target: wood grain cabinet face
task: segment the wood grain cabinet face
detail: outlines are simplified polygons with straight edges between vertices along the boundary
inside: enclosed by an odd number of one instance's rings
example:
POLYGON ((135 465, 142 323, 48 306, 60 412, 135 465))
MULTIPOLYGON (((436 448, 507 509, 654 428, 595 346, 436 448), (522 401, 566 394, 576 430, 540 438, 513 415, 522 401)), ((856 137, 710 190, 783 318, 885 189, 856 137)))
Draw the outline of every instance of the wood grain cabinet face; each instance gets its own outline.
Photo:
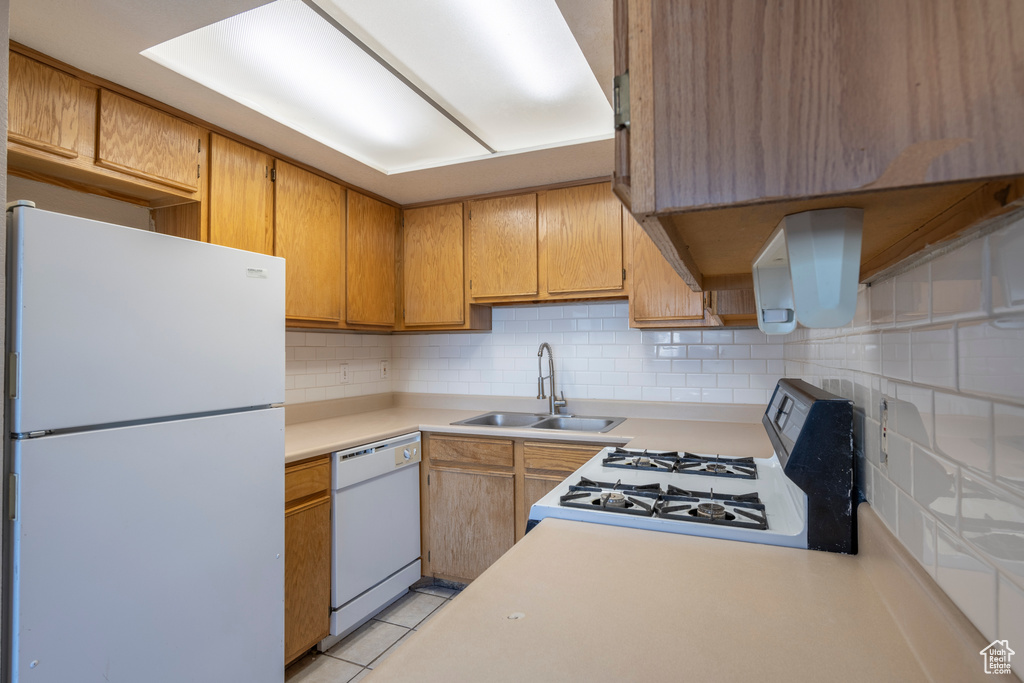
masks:
POLYGON ((475 299, 538 295, 538 261, 537 196, 532 194, 467 202, 468 222, 470 296, 475 299))
POLYGON ((78 157, 79 139, 80 86, 78 79, 17 53, 11 52, 9 78, 8 140, 69 159, 78 157))
POLYGON ((514 482, 513 473, 466 471, 430 468, 430 566, 434 576, 462 581, 470 581, 476 578, 515 543, 514 482))
POLYGON ((201 133, 198 126, 117 94, 101 89, 99 105, 99 125, 96 164, 179 190, 189 192, 198 191, 201 144, 201 133))
POLYGON ((270 176, 274 161, 270 156, 222 136, 211 134, 210 160, 209 239, 211 243, 266 254, 273 254, 273 187, 270 176))
POLYGON ((538 195, 538 213, 544 242, 542 250, 548 293, 554 295, 599 291, 611 293, 623 291, 623 251, 621 217, 622 205, 611 191, 610 182, 546 191, 538 195))
POLYGON ((274 213, 275 254, 286 259, 286 317, 291 319, 336 322, 341 319, 344 261, 343 257, 344 211, 344 189, 336 183, 284 162, 277 162, 277 175, 274 184, 274 213))
POLYGON ((631 243, 631 259, 629 272, 632 279, 630 287, 630 314, 632 326, 670 326, 672 322, 683 320, 702 320, 704 316, 703 293, 692 291, 666 260, 650 238, 628 212, 623 212, 623 234, 631 243))
POLYGON ((403 275, 403 317, 405 325, 455 325, 465 322, 465 296, 462 204, 456 203, 406 210, 404 214, 402 261, 403 275))
POLYGON ((349 324, 385 327, 394 327, 395 319, 396 241, 399 216, 399 209, 350 190, 348 194, 346 251, 346 319, 349 324))
POLYGON ((291 662, 328 635, 331 593, 331 528, 330 457, 321 457, 314 461, 299 463, 285 468, 285 663, 291 662))

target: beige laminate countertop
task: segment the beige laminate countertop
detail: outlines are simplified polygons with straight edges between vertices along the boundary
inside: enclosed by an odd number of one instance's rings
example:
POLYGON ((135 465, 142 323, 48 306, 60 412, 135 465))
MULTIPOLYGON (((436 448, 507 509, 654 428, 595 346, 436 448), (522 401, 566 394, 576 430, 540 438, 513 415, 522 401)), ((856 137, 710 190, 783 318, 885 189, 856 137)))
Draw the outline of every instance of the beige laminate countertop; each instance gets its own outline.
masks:
POLYGON ((684 448, 693 452, 743 456, 768 457, 772 455, 772 447, 763 427, 759 423, 741 422, 715 422, 698 420, 629 418, 607 433, 563 431, 456 426, 449 423, 478 415, 487 411, 438 408, 394 407, 384 409, 286 425, 285 434, 285 464, 338 450, 354 447, 417 430, 512 438, 548 439, 617 445, 627 444, 631 447, 673 450, 684 448))
MULTIPOLYGON (((543 681, 918 681, 930 680, 864 569, 861 557, 551 519, 546 519, 409 639, 368 677, 373 683, 543 681)), ((981 664, 968 660, 980 676, 981 664)))

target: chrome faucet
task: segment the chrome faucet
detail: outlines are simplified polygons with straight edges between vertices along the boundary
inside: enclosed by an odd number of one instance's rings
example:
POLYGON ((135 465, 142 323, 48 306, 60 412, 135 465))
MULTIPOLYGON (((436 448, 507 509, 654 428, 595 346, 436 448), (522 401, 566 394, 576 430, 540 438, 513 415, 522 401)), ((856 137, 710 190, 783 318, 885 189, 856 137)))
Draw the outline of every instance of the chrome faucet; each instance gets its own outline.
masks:
POLYGON ((567 404, 563 391, 560 398, 557 397, 554 367, 553 364, 553 355, 550 345, 546 342, 540 344, 538 351, 538 399, 549 398, 549 413, 552 415, 558 415, 561 408, 565 408, 567 404), (545 348, 548 353, 548 375, 544 377, 542 363, 543 355, 545 348), (549 379, 549 384, 550 396, 546 396, 544 390, 544 379, 549 379))

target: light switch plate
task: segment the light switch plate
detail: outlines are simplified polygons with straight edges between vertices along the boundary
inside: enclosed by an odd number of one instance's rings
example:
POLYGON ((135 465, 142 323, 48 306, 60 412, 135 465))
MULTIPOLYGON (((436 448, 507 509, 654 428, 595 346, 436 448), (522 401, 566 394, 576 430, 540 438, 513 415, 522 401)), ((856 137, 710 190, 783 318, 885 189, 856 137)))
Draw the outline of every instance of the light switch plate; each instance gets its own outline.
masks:
POLYGON ((351 374, 348 363, 342 363, 339 368, 339 384, 347 384, 351 383, 351 374))
POLYGON ((390 376, 389 371, 389 361, 385 360, 381 360, 379 365, 380 367, 380 379, 389 379, 390 376))

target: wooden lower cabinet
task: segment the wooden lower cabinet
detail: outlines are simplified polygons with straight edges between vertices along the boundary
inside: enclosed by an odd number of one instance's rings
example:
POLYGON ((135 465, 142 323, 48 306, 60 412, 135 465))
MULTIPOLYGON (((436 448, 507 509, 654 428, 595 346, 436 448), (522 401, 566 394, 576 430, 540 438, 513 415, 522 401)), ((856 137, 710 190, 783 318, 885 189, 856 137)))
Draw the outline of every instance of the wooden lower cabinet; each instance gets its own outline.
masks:
POLYGON ((429 471, 430 510, 430 565, 435 577, 466 582, 473 580, 515 543, 514 504, 514 481, 512 472, 466 471, 431 467, 429 471))
POLYGON ((291 663, 329 634, 331 587, 331 523, 330 460, 328 455, 285 468, 285 664, 291 663))
POLYGON ((471 582, 524 535, 530 506, 600 450, 605 445, 518 439, 503 439, 458 435, 424 434, 424 471, 421 501, 424 574, 439 578, 463 582, 471 582))

